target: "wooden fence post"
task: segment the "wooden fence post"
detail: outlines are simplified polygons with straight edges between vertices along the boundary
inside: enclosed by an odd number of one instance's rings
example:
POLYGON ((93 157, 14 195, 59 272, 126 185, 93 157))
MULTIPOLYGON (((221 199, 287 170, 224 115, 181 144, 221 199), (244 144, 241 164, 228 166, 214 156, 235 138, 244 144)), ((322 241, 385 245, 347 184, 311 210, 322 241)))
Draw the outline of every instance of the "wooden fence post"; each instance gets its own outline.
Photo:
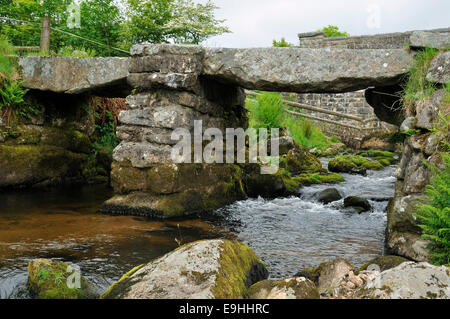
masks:
POLYGON ((40 44, 40 48, 41 52, 45 53, 49 53, 50 51, 50 18, 46 17, 42 17, 41 30, 40 44))

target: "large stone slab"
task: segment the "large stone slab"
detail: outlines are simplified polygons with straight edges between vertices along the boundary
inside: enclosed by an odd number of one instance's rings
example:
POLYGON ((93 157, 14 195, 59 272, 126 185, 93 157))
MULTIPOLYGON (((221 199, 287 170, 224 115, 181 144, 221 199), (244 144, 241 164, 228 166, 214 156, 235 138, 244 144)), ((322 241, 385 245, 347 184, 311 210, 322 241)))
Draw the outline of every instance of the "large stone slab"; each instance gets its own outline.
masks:
POLYGON ((446 49, 450 47, 450 28, 448 29, 435 30, 425 31, 415 31, 411 34, 410 39, 410 46, 413 47, 423 48, 428 47, 439 49, 446 49))
POLYGON ((86 58, 64 57, 20 57, 19 62, 22 72, 23 84, 24 88, 70 94, 93 93, 100 95, 118 97, 128 95, 131 90, 127 84, 128 71, 130 59, 114 57, 108 58, 86 58))
POLYGON ((235 49, 213 48, 206 48, 203 62, 203 74, 224 81, 246 88, 273 91, 297 92, 301 93, 310 92, 320 93, 354 91, 372 86, 383 86, 397 84, 407 72, 412 63, 413 59, 404 49, 368 49, 362 50, 340 49, 268 48, 235 49))

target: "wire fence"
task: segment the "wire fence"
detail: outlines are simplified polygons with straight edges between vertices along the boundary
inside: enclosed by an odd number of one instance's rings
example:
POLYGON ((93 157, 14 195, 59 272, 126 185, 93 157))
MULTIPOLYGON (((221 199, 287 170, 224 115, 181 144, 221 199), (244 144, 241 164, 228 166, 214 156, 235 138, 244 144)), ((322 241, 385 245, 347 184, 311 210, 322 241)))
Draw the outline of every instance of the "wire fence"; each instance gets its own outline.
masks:
MULTIPOLYGON (((50 26, 50 30, 60 33, 64 35, 72 37, 100 46, 108 48, 112 50, 130 55, 129 51, 124 50, 116 47, 111 46, 101 42, 94 40, 66 31, 50 26)), ((11 22, 25 24, 41 28, 41 23, 35 22, 25 21, 23 20, 0 16, 0 21, 9 21, 11 22)), ((39 51, 42 49, 41 47, 37 50, 38 47, 17 47, 20 51, 39 51)))

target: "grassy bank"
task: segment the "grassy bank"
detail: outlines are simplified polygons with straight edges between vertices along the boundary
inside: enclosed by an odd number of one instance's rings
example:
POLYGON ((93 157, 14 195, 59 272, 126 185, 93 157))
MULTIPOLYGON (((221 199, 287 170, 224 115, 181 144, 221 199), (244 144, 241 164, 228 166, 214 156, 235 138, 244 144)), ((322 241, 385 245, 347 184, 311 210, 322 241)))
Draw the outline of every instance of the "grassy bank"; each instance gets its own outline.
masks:
POLYGON ((327 138, 320 129, 310 120, 289 114, 283 111, 291 108, 283 103, 283 99, 280 93, 274 93, 264 92, 259 97, 248 97, 246 101, 246 107, 249 112, 249 127, 257 129, 262 128, 280 128, 281 134, 285 134, 290 136, 300 145, 307 149, 311 149, 315 148, 323 150, 329 147, 332 143, 339 142, 336 138, 327 138))

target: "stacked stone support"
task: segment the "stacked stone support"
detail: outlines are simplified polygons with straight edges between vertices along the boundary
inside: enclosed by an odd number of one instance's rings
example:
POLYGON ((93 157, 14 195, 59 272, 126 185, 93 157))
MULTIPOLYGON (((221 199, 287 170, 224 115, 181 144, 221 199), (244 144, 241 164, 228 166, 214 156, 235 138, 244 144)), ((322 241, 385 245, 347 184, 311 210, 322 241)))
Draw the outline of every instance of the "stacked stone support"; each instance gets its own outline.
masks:
POLYGON ((225 205, 246 197, 242 184, 242 172, 239 166, 231 164, 175 163, 172 159, 172 146, 178 142, 172 139, 172 133, 180 127, 194 133, 194 121, 201 120, 203 129, 218 128, 225 134, 225 128, 247 127, 247 119, 244 107, 245 97, 243 90, 235 86, 225 85, 210 79, 201 78, 203 52, 203 48, 192 46, 138 45, 132 49, 128 81, 135 91, 126 99, 130 109, 120 113, 117 135, 121 141, 120 145, 114 150, 111 180, 116 196, 104 204, 102 210, 108 213, 141 215, 164 218, 205 212, 225 205))

